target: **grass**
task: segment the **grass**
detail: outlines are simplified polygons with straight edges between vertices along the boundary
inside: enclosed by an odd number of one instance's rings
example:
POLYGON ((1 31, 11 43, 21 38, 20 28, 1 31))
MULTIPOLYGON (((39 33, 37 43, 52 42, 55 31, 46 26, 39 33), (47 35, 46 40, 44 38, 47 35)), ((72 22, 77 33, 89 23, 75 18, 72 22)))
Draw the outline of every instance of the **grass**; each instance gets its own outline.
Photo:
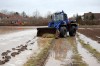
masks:
POLYGON ((90 52, 100 63, 100 53, 95 49, 88 44, 84 43, 85 42, 78 37, 78 39, 82 46, 90 52))
POLYGON ((43 48, 41 52, 35 57, 31 57, 24 65, 25 66, 43 66, 45 61, 47 58, 49 54, 49 49, 50 49, 52 45, 51 46, 51 42, 53 39, 49 41, 48 41, 47 45, 43 48))
POLYGON ((73 62, 73 66, 88 66, 82 59, 82 58, 78 52, 77 48, 76 47, 75 45, 73 48, 73 53, 74 53, 72 58, 74 61, 73 62))
POLYGON ((72 59, 73 59, 72 63, 73 61, 73 66, 88 66, 82 59, 82 58, 78 52, 77 48, 77 44, 75 43, 75 39, 72 39, 72 37, 68 37, 70 38, 67 38, 71 45, 72 46, 73 54, 72 59))

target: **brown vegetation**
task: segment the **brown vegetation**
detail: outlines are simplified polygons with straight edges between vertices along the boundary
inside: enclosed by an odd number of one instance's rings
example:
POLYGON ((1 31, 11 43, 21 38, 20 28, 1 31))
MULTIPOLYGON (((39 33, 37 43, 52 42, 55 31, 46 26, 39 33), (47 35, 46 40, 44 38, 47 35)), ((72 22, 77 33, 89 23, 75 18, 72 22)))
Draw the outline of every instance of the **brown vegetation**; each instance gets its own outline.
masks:
POLYGON ((100 20, 96 21, 90 20, 85 20, 87 21, 82 21, 78 23, 81 25, 100 25, 100 20))
POLYGON ((44 17, 40 16, 38 11, 34 12, 34 15, 33 16, 29 16, 25 14, 27 13, 23 12, 21 14, 17 12, 16 12, 10 13, 12 12, 4 13, 0 13, 0 26, 43 26, 48 25, 49 20, 50 16, 49 17, 50 14, 47 15, 47 17, 44 17))
POLYGON ((49 51, 52 45, 51 42, 52 44, 53 38, 39 38, 38 43, 41 48, 42 46, 42 50, 38 53, 36 57, 34 57, 34 53, 32 57, 29 58, 31 59, 27 59, 29 60, 23 65, 26 66, 44 66, 44 64, 49 54, 49 51))

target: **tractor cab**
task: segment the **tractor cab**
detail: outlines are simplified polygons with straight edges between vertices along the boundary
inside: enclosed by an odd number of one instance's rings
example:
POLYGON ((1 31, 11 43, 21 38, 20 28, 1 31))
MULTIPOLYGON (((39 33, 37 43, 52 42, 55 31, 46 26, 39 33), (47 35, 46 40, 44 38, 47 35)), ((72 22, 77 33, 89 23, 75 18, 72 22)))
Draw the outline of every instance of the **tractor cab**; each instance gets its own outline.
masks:
POLYGON ((58 29, 60 29, 60 26, 67 25, 68 23, 67 13, 66 15, 63 11, 61 12, 57 12, 52 15, 51 18, 51 20, 53 21, 49 22, 48 27, 52 27, 58 29))
POLYGON ((67 20, 67 15, 62 11, 63 12, 58 12, 53 14, 51 17, 51 19, 55 22, 67 20))

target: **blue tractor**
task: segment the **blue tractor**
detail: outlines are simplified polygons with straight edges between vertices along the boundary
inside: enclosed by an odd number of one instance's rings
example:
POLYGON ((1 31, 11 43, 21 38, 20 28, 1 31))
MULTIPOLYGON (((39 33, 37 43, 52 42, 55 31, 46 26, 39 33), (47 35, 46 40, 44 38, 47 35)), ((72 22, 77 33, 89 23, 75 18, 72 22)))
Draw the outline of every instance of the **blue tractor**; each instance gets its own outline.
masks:
POLYGON ((51 17, 51 22, 49 22, 48 27, 42 28, 37 28, 38 31, 37 36, 41 36, 46 33, 55 34, 56 38, 61 37, 66 37, 67 35, 67 33, 68 31, 70 36, 75 36, 76 32, 78 25, 77 27, 77 22, 76 21, 68 20, 67 14, 66 14, 62 11, 63 12, 58 12, 54 13, 51 17))

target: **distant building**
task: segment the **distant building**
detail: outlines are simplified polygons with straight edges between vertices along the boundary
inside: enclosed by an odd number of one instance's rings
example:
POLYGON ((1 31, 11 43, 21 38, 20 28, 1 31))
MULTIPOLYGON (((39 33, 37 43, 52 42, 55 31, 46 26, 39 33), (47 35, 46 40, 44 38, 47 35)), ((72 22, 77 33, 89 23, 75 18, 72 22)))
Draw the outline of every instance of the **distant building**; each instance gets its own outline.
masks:
POLYGON ((90 12, 88 13, 84 13, 83 17, 84 15, 84 20, 98 20, 96 21, 100 20, 100 13, 94 13, 90 12))

